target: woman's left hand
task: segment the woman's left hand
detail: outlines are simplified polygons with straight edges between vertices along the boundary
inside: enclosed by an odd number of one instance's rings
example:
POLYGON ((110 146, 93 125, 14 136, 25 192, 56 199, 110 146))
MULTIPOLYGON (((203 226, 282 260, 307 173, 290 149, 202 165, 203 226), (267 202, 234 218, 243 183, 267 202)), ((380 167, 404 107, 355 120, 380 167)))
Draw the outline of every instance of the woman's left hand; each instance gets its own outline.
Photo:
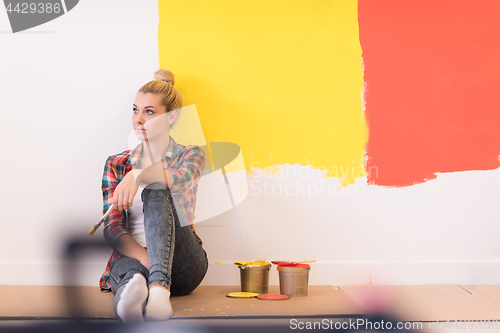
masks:
POLYGON ((116 187, 112 199, 112 203, 115 208, 120 211, 127 209, 133 205, 134 198, 138 190, 138 186, 134 174, 133 170, 127 173, 116 187))

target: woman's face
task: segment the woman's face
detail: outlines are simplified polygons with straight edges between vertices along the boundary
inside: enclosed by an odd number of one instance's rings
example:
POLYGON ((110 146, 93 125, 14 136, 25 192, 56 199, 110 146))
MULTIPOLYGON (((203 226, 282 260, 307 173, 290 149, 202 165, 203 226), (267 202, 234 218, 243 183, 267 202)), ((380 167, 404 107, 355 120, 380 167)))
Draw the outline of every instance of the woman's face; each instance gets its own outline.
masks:
POLYGON ((151 141, 162 136, 168 136, 170 126, 176 118, 174 112, 166 113, 166 107, 161 104, 161 96, 157 94, 139 92, 136 97, 133 107, 133 112, 132 119, 133 125, 137 138, 142 141, 151 141))

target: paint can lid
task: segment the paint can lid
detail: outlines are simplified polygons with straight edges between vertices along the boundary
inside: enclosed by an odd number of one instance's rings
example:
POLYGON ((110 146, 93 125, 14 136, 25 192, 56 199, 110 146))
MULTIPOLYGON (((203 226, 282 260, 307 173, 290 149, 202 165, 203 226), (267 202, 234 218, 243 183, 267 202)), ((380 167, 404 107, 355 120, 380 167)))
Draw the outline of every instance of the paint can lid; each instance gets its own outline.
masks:
POLYGON ((287 295, 277 294, 262 294, 256 297, 261 300, 284 300, 289 299, 291 298, 287 295))
POLYGON ((280 265, 281 265, 300 264, 316 262, 316 259, 303 259, 305 260, 289 261, 291 260, 285 261, 272 261, 272 263, 279 266, 280 265))
POLYGON ((254 266, 269 265, 270 267, 271 263, 270 262, 262 261, 239 261, 234 263, 234 264, 240 266, 254 266))
POLYGON ((236 265, 242 270, 244 270, 248 268, 259 269, 265 270, 269 270, 271 266, 271 262, 261 261, 239 261, 234 263, 236 265))
POLYGON ((246 292, 232 292, 230 293, 229 293, 225 296, 232 298, 254 298, 260 295, 258 293, 246 292))

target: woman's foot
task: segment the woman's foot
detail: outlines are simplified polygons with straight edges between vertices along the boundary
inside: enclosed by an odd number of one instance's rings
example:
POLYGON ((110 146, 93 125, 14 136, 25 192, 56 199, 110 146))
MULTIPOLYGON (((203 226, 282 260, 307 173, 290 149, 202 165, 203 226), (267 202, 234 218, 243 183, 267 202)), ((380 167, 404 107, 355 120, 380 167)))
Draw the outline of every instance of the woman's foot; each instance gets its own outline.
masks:
POLYGON ((128 282, 125 286, 120 296, 120 299, 117 305, 117 314, 124 323, 140 321, 144 321, 142 310, 142 305, 148 296, 148 289, 146 280, 142 274, 136 273, 128 282))
POLYGON ((149 295, 148 302, 145 309, 145 316, 146 320, 151 321, 164 321, 169 319, 173 315, 173 310, 170 301, 170 291, 164 287, 153 285, 149 290, 149 295))

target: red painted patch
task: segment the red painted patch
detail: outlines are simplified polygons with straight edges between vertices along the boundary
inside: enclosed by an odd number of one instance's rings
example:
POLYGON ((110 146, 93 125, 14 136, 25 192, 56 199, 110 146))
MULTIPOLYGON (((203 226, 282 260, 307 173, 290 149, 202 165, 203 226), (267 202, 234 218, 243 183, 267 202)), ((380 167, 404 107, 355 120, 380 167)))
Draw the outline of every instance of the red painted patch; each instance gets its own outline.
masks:
POLYGON ((490 170, 500 167, 500 105, 497 100, 500 93, 500 27, 498 20, 500 9, 500 0, 440 0, 412 1, 390 0, 359 0, 359 16, 360 38, 365 68, 366 96, 366 115, 370 132, 367 148, 369 183, 386 186, 407 186, 435 178, 435 173, 471 170, 490 170))

